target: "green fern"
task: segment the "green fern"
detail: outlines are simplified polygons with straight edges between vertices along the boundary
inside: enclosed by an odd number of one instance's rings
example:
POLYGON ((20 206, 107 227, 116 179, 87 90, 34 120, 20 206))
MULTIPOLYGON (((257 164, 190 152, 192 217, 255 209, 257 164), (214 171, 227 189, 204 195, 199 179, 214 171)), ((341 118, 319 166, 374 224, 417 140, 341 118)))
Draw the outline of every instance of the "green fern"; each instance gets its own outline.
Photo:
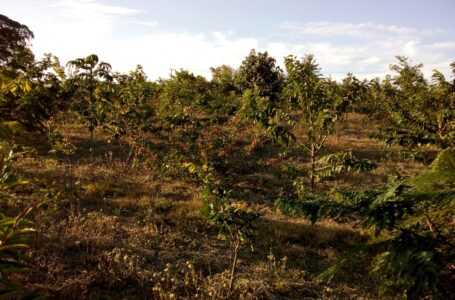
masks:
MULTIPOLYGON (((29 207, 17 216, 13 218, 0 213, 0 299, 4 299, 20 295, 24 292, 23 288, 19 285, 10 280, 10 275, 15 273, 29 271, 32 269, 27 264, 28 257, 23 253, 29 248, 30 240, 29 235, 34 232, 33 223, 25 219, 28 214, 32 211, 33 207, 29 207)), ((8 199, 11 195, 15 187, 27 184, 27 182, 20 180, 18 176, 13 172, 11 165, 13 161, 21 156, 22 152, 16 152, 17 147, 13 147, 7 156, 0 150, 0 193, 1 199, 8 199)))
POLYGON ((369 160, 365 159, 359 159, 355 157, 351 151, 343 151, 324 156, 319 159, 316 164, 316 174, 319 179, 330 177, 340 174, 346 173, 352 170, 358 172, 365 171, 369 171, 377 167, 374 163, 369 160))
POLYGON ((423 173, 402 182, 398 182, 382 190, 349 190, 333 191, 320 195, 301 195, 297 197, 281 198, 276 201, 275 207, 285 213, 302 215, 313 223, 326 218, 338 220, 348 220, 359 223, 364 228, 371 231, 372 235, 368 242, 360 245, 342 256, 335 264, 320 275, 319 279, 330 279, 337 271, 363 253, 372 253, 374 257, 371 266, 371 271, 378 274, 383 278, 381 293, 393 291, 411 299, 431 295, 435 298, 453 295, 453 285, 447 284, 455 274, 452 267, 455 261, 455 225, 453 221, 455 216, 455 171, 432 171, 423 173))
POLYGON ((438 154, 438 155, 432 164, 432 170, 435 171, 450 171, 455 172, 455 149, 449 148, 448 148, 438 154))
POLYGON ((19 295, 24 292, 23 287, 10 280, 9 275, 15 273, 33 270, 26 264, 28 257, 22 253, 29 248, 30 239, 29 234, 37 231, 32 227, 33 223, 25 219, 31 208, 25 210, 15 218, 6 217, 6 216, 0 213, 0 299, 19 295))

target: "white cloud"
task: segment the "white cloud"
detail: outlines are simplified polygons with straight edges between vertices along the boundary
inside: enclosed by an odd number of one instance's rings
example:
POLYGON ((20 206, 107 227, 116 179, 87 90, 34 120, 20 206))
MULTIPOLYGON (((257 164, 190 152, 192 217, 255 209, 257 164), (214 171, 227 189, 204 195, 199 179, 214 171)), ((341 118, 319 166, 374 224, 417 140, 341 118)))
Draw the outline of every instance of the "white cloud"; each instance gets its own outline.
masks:
POLYGON ((149 27, 153 27, 158 26, 159 23, 155 21, 135 21, 131 23, 142 25, 149 27))
POLYGON ((53 1, 48 4, 49 7, 53 7, 63 9, 71 15, 69 16, 88 18, 95 16, 100 17, 104 17, 116 15, 128 15, 135 14, 140 12, 140 10, 125 7, 109 5, 98 3, 94 0, 60 0, 58 1, 53 1))
POLYGON ((112 32, 115 22, 121 17, 125 17, 140 14, 141 10, 126 7, 103 4, 95 0, 52 0, 47 2, 48 11, 44 13, 48 15, 48 20, 43 25, 39 24, 32 28, 50 27, 46 29, 48 33, 60 32, 65 30, 66 34, 78 36, 83 34, 89 41, 93 37, 98 38, 100 35, 112 32))
POLYGON ((314 54, 324 74, 329 75, 336 79, 342 78, 347 72, 352 72, 360 77, 382 76, 389 72, 389 65, 396 62, 395 55, 407 55, 417 63, 424 62, 427 76, 434 67, 449 75, 449 62, 454 59, 455 41, 447 40, 439 29, 419 30, 413 28, 371 23, 344 23, 322 22, 305 23, 285 22, 277 28, 280 37, 274 40, 266 40, 253 36, 247 37, 238 35, 231 31, 223 32, 177 32, 167 31, 152 20, 147 19, 146 13, 134 8, 104 4, 97 0, 43 0, 49 8, 37 16, 31 7, 29 16, 24 13, 23 20, 27 20, 27 25, 35 32, 34 50, 39 58, 43 53, 51 52, 60 57, 62 64, 72 59, 95 53, 103 60, 112 64, 114 70, 125 72, 134 69, 137 64, 141 64, 152 79, 168 76, 171 69, 183 68, 205 76, 210 76, 209 68, 225 64, 237 67, 252 48, 269 52, 282 65, 283 57, 291 54, 299 56, 310 53, 314 54), (443 43, 437 38, 444 38, 443 43), (116 32, 121 27, 121 33, 116 32))
POLYGON ((438 42, 430 45, 430 49, 431 48, 435 50, 450 50, 455 51, 455 42, 438 42))
POLYGON ((370 22, 362 23, 336 22, 310 22, 306 23, 290 22, 288 21, 281 24, 279 27, 295 34, 308 35, 313 35, 323 37, 353 37, 365 39, 374 39, 395 36, 404 37, 402 36, 423 35, 433 35, 442 31, 440 30, 428 30, 420 31, 414 28, 392 25, 379 24, 370 22))
POLYGON ((380 58, 375 56, 371 56, 373 57, 366 58, 360 61, 362 64, 373 65, 379 62, 380 60, 380 58))
POLYGON ((418 41, 409 41, 404 43, 400 41, 381 44, 367 43, 357 47, 344 45, 338 45, 328 42, 309 42, 303 43, 279 42, 261 43, 259 39, 253 38, 243 38, 217 32, 207 35, 200 33, 183 33, 159 32, 117 39, 101 38, 89 38, 78 35, 75 40, 61 32, 55 34, 55 38, 48 36, 35 45, 37 52, 43 53, 42 49, 50 49, 61 58, 62 62, 93 53, 97 53, 101 59, 111 63, 116 71, 126 72, 133 69, 137 64, 142 64, 144 68, 151 78, 167 77, 172 69, 186 69, 205 76, 210 76, 209 68, 225 64, 237 67, 252 48, 262 51, 268 51, 282 66, 282 58, 290 54, 301 56, 310 53, 314 54, 324 74, 330 75, 335 79, 341 79, 347 72, 352 72, 360 77, 372 77, 383 76, 389 72, 389 65, 396 62, 395 55, 407 55, 417 63, 424 62, 427 76, 434 67, 449 75, 449 62, 446 48, 451 45, 431 44, 423 44, 418 41))
POLYGON ((383 76, 389 72, 389 65, 396 62, 395 55, 403 55, 411 58, 413 62, 418 63, 422 62, 425 66, 423 70, 426 76, 430 76, 432 70, 436 68, 446 74, 450 74, 449 65, 454 58, 451 53, 455 50, 455 42, 435 42, 434 39, 445 38, 441 29, 418 30, 414 28, 372 23, 357 23, 315 22, 307 23, 285 22, 279 26, 285 35, 292 37, 293 42, 281 47, 290 49, 296 54, 311 53, 315 55, 326 73, 333 74, 333 78, 339 78, 349 71, 364 77, 370 77, 383 76), (301 39, 305 43, 298 43, 301 39))
POLYGON ((258 40, 245 38, 230 38, 220 33, 214 33, 208 36, 201 34, 156 33, 129 38, 120 42, 117 41, 110 44, 106 44, 104 48, 99 50, 100 56, 109 61, 115 62, 113 67, 123 71, 131 70, 136 64, 140 63, 152 78, 163 77, 167 77, 172 69, 178 69, 183 68, 205 76, 210 76, 209 67, 214 67, 224 64, 235 66, 239 64, 243 57, 247 55, 250 49, 259 47, 258 40), (111 52, 110 49, 117 49, 111 52))

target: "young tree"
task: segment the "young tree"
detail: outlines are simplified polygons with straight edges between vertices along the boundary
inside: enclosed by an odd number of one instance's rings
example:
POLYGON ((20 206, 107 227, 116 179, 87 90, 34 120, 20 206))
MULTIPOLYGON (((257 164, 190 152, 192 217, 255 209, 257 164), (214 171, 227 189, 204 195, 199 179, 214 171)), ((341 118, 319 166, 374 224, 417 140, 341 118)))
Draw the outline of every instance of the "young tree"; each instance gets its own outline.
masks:
POLYGON ((269 97, 270 101, 274 102, 278 101, 282 87, 282 70, 276 64, 276 60, 272 57, 269 56, 267 52, 262 53, 258 51, 258 53, 253 49, 243 61, 238 71, 236 81, 238 86, 242 92, 248 89, 251 90, 257 88, 261 97, 269 97))
POLYGON ((221 118, 225 118, 234 114, 239 109, 240 105, 240 93, 239 89, 236 85, 235 79, 237 72, 231 66, 223 65, 216 68, 211 68, 212 76, 211 82, 210 80, 212 97, 211 106, 213 113, 217 115, 221 118))
POLYGON ((159 90, 157 84, 149 81, 145 73, 139 64, 135 70, 127 74, 118 74, 114 75, 115 81, 115 90, 113 98, 112 105, 109 110, 107 123, 110 129, 112 130, 114 138, 119 138, 122 134, 130 133, 133 137, 137 137, 140 133, 150 131, 153 127, 153 117, 155 116, 156 102, 159 90))
POLYGON ((340 113, 345 113, 350 111, 350 110, 362 112, 361 109, 365 104, 366 99, 368 94, 368 84, 366 80, 360 81, 356 76, 349 72, 342 81, 340 85, 340 90, 341 100, 338 105, 337 111, 340 113))
MULTIPOLYGON (((411 66, 406 57, 398 57, 399 63, 390 67, 398 74, 394 77, 387 77, 381 84, 376 94, 376 101, 382 103, 386 107, 388 124, 380 129, 377 136, 386 140, 387 144, 397 144, 412 148, 427 144, 432 144, 444 148, 455 146, 455 82, 448 82, 440 72, 434 70, 433 81, 430 85, 425 79, 421 70, 422 65, 411 66)), ((451 65, 455 75, 455 64, 451 65)))
POLYGON ((69 67, 70 75, 70 82, 75 88, 75 95, 76 97, 75 106, 76 111, 81 115, 88 127, 91 139, 93 138, 93 131, 105 119, 106 107, 109 103, 109 96, 111 91, 109 86, 112 81, 111 69, 111 65, 104 62, 100 62, 97 55, 93 54, 83 58, 79 58, 68 62, 67 66, 69 67))
POLYGON ((442 148, 455 147, 455 62, 451 63, 453 81, 448 81, 442 73, 436 70, 433 71, 432 79, 432 83, 430 86, 431 93, 434 100, 430 109, 434 111, 435 116, 437 120, 436 141, 442 148))
POLYGON ((284 89, 284 93, 288 99, 290 104, 302 114, 297 124, 306 132, 306 140, 300 143, 310 156, 311 167, 310 172, 310 186, 313 191, 315 187, 317 157, 328 136, 332 133, 336 119, 336 105, 338 98, 336 83, 324 78, 320 75, 318 65, 312 55, 307 55, 301 61, 292 55, 285 58, 285 65, 287 73, 286 84, 284 89))
POLYGON ((222 65, 215 68, 209 68, 212 74, 212 78, 211 82, 217 85, 218 89, 223 93, 227 95, 233 93, 237 94, 238 90, 236 86, 235 78, 237 73, 235 69, 227 65, 222 65))
POLYGON ((196 117, 197 114, 203 112, 210 100, 209 91, 210 89, 208 81, 202 76, 196 76, 192 73, 186 70, 174 71, 169 79, 162 82, 162 92, 159 112, 163 116, 179 116, 196 117))
POLYGON ((203 187, 203 205, 201 209, 202 215, 206 217, 210 225, 218 229, 218 238, 222 240, 228 240, 230 245, 229 254, 230 255, 231 267, 229 276, 228 293, 227 297, 230 298, 234 287, 236 276, 239 257, 242 246, 246 244, 252 244, 252 239, 255 234, 256 224, 259 214, 248 209, 243 205, 234 201, 228 197, 230 192, 224 188, 221 180, 217 179, 213 172, 214 170, 206 165, 200 166, 190 163, 186 163, 185 166, 190 173, 198 177, 200 183, 203 187))
POLYGON ((240 114, 245 119, 255 124, 257 124, 262 128, 275 140, 282 144, 287 144, 294 140, 294 136, 289 131, 282 123, 280 119, 285 116, 283 108, 283 103, 281 95, 283 83, 283 77, 282 70, 276 64, 275 59, 269 56, 267 52, 262 53, 260 52, 256 54, 255 50, 251 50, 250 54, 243 61, 238 71, 236 80, 239 88, 243 94, 241 102, 240 114))

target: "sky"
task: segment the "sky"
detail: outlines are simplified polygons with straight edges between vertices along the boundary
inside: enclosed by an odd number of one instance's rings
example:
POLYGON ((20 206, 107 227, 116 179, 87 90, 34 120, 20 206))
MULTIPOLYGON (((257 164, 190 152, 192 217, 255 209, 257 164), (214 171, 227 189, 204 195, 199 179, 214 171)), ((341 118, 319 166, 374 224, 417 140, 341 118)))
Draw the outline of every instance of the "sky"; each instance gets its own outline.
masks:
POLYGON ((237 68, 250 50, 267 51, 281 66, 286 55, 301 57, 308 53, 314 54, 324 75, 340 80, 348 71, 361 78, 381 77, 389 73, 389 66, 397 61, 395 55, 408 56, 414 64, 423 63, 425 76, 430 76, 433 69, 438 69, 447 76, 451 76, 449 64, 455 60, 455 0, 293 0, 169 0, 165 1, 145 0, 114 1, 98 0, 0 0, 0 13, 29 27, 36 34, 31 46, 38 59, 45 53, 51 53, 58 56, 62 62, 96 53, 102 61, 110 63, 115 71, 128 72, 141 63, 150 79, 167 78, 172 69, 187 69, 196 74, 210 77, 210 68, 226 64, 237 68))

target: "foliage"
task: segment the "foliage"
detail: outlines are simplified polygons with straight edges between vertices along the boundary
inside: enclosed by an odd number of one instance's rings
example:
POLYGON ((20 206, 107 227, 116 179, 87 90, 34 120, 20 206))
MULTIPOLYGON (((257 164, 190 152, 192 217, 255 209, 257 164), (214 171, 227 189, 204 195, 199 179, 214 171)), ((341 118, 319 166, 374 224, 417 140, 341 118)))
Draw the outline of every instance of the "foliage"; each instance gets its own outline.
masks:
POLYGON ((244 206, 229 199, 229 192, 223 188, 221 181, 216 179, 211 168, 206 165, 200 167, 191 163, 185 163, 184 165, 191 174, 195 174, 199 179, 204 188, 203 193, 204 201, 201 213, 207 218, 208 222, 218 230, 218 238, 222 240, 228 240, 230 244, 230 251, 231 265, 230 278, 228 290, 232 291, 236 273, 238 258, 242 244, 249 243, 254 235, 255 231, 254 223, 259 216, 258 214, 245 208, 244 206))
POLYGON ((227 239, 236 245, 250 241, 254 234, 254 228, 253 223, 259 215, 248 210, 244 206, 229 199, 229 192, 223 188, 220 181, 215 179, 210 168, 204 165, 200 168, 192 164, 185 164, 190 173, 198 173, 202 180, 204 187, 203 195, 204 197, 204 205, 201 212, 206 216, 210 223, 216 227, 219 231, 218 237, 223 240, 227 239))
POLYGON ((160 100, 157 114, 161 122, 161 127, 159 133, 169 141, 173 148, 179 151, 194 153, 198 138, 200 137, 202 128, 210 124, 209 112, 210 92, 210 86, 206 79, 200 76, 196 76, 188 71, 181 70, 176 72, 167 80, 161 82, 161 87, 160 100))
POLYGON ((210 101, 209 88, 210 90, 209 84, 206 79, 201 76, 197 76, 185 70, 178 71, 175 71, 168 80, 162 82, 163 89, 159 112, 161 116, 183 116, 196 117, 197 113, 203 113, 208 106, 210 101))
POLYGON ((276 64, 275 59, 269 56, 267 52, 262 53, 252 50, 249 54, 243 61, 237 73, 236 82, 239 89, 242 93, 240 112, 240 116, 244 119, 257 125, 264 130, 267 135, 273 138, 273 140, 283 145, 287 145, 294 141, 295 138, 285 125, 282 120, 287 118, 283 107, 283 103, 281 95, 283 83, 283 77, 282 70, 276 64))
POLYGON ((272 102, 268 96, 262 98, 258 89, 257 88, 253 90, 245 90, 242 97, 242 105, 240 111, 240 115, 245 119, 255 124, 258 124, 261 128, 265 130, 266 134, 282 145, 288 145, 295 141, 295 137, 286 126, 280 124, 280 116, 283 116, 283 112, 280 107, 276 107, 276 103, 272 102))
POLYGON ((8 65, 12 69, 22 68, 23 64, 23 61, 33 59, 33 55, 29 47, 31 39, 33 39, 34 35, 32 31, 27 26, 13 20, 4 15, 0 14, 0 67, 3 68, 8 65))
POLYGON ((47 120, 56 111, 62 108, 62 103, 65 99, 62 89, 62 71, 57 58, 49 54, 45 55, 41 61, 36 61, 34 56, 30 48, 30 42, 33 37, 33 33, 28 27, 10 19, 0 14, 0 122, 17 122, 27 129, 32 130, 43 130, 42 121, 47 120))
POLYGON ((108 63, 100 62, 97 55, 93 54, 83 58, 79 58, 68 62, 67 65, 69 68, 70 76, 68 80, 70 87, 74 92, 73 108, 81 117, 89 130, 91 138, 93 138, 93 131, 105 121, 107 112, 109 108, 112 91, 111 86, 112 79, 111 71, 111 67, 108 63))
POLYGON ((288 99, 289 103, 303 115, 299 121, 299 126, 306 132, 306 140, 301 144, 310 156, 311 164, 310 174, 311 190, 315 188, 317 154, 323 146, 328 136, 332 133, 337 117, 336 104, 339 98, 336 93, 337 89, 336 83, 324 78, 320 75, 318 67, 312 55, 307 55, 301 61, 292 55, 285 58, 285 65, 288 75, 286 79, 286 84, 284 89, 284 93, 288 99))
POLYGON ((455 149, 449 148, 447 148, 439 153, 435 160, 433 162, 431 166, 433 171, 450 171, 455 172, 455 149))
POLYGON ((303 215, 313 223, 325 218, 356 221, 366 229, 372 229, 374 234, 366 243, 360 245, 342 257, 331 267, 321 274, 320 278, 329 278, 344 265, 351 261, 361 253, 370 252, 374 255, 370 270, 381 275, 384 280, 380 292, 392 291, 411 298, 432 294, 435 298, 453 293, 453 289, 449 283, 453 275, 451 267, 455 260, 454 245, 455 239, 452 219, 455 208, 455 173, 450 171, 433 171, 424 173, 403 182, 398 182, 382 191, 374 190, 358 190, 336 191, 322 196, 304 195, 299 198, 280 198, 275 204, 276 208, 286 213, 303 215))
POLYGON ((257 54, 254 48, 242 62, 236 75, 236 83, 240 90, 243 92, 247 90, 252 90, 257 89, 260 97, 269 97, 269 101, 273 103, 272 105, 276 105, 276 103, 279 99, 282 86, 282 70, 277 66, 274 58, 269 56, 267 52, 262 53, 258 52, 257 54))
POLYGON ((62 153, 67 155, 74 154, 76 150, 77 149, 75 145, 70 142, 57 130, 52 130, 49 126, 49 131, 47 134, 48 140, 51 148, 52 149, 48 152, 54 154, 58 153, 62 153))
MULTIPOLYGON (((380 127, 375 136, 385 140, 389 144, 397 144, 409 147, 416 147, 426 144, 436 145, 442 148, 454 146, 455 140, 455 81, 449 83, 440 72, 434 70, 431 85, 426 81, 421 70, 422 65, 411 66, 407 58, 403 57, 397 57, 399 62, 390 68, 398 74, 394 77, 388 76, 377 88, 378 90, 375 95, 376 101, 385 105, 388 118, 386 126, 380 127)), ((455 75, 455 64, 451 67, 455 75)))
POLYGON ((211 107, 212 115, 220 117, 227 117, 235 114, 240 106, 240 96, 239 98, 240 91, 236 85, 235 79, 238 72, 231 67, 226 65, 221 66, 216 68, 211 68, 212 75, 211 86, 211 91, 213 99, 211 103, 211 107))
POLYGON ((108 109, 107 126, 112 132, 114 138, 118 139, 120 136, 128 133, 133 136, 137 136, 144 132, 151 132, 155 114, 155 101, 158 96, 159 90, 158 85, 149 81, 142 67, 138 65, 135 70, 130 72, 128 75, 118 74, 114 76, 116 81, 115 94, 113 101, 108 109))
POLYGON ((231 269, 229 287, 229 291, 231 291, 233 287, 235 279, 238 258, 242 244, 249 242, 254 235, 254 222, 258 217, 257 213, 247 210, 241 205, 232 201, 227 198, 228 194, 226 193, 220 197, 210 197, 211 200, 205 202, 205 206, 203 210, 206 214, 209 223, 218 228, 219 233, 218 237, 223 240, 229 240, 230 245, 231 269))
POLYGON ((3 140, 9 140, 24 133, 24 129, 19 122, 15 121, 7 121, 5 122, 0 122, 0 141, 3 140))
POLYGON ((235 111, 237 96, 234 91, 224 92, 219 78, 209 82, 200 76, 196 76, 186 71, 177 71, 167 80, 161 82, 161 91, 159 95, 159 107, 157 111, 157 132, 159 137, 165 139, 176 159, 174 162, 168 162, 177 167, 183 162, 190 163, 200 166, 204 165, 214 168, 215 172, 225 170, 226 157, 230 152, 236 132, 231 121, 235 117, 231 115, 231 108, 235 111))
MULTIPOLYGON (((20 272, 29 271, 32 269, 27 265, 28 258, 24 253, 30 246, 29 234, 35 232, 35 228, 30 227, 34 224, 24 218, 32 211, 33 207, 29 207, 13 218, 9 217, 0 212, 0 298, 2 299, 20 295, 24 293, 23 287, 10 280, 10 275, 20 272)), ((12 190, 16 187, 28 184, 26 181, 21 181, 12 169, 11 163, 23 154, 16 152, 14 146, 7 156, 4 151, 0 151, 0 200, 8 200, 11 196, 12 190)))
POLYGON ((22 286, 16 284, 9 279, 10 275, 11 274, 33 270, 25 263, 29 258, 23 254, 24 250, 28 249, 30 243, 29 234, 37 231, 32 227, 33 223, 24 219, 31 210, 31 208, 24 211, 14 218, 7 217, 3 214, 0 214, 0 284, 2 285, 0 288, 0 298, 2 299, 20 295, 24 293, 22 286))
POLYGON ((350 73, 348 73, 340 85, 340 92, 341 97, 337 105, 337 112, 342 113, 348 112, 350 108, 355 111, 362 112, 366 112, 361 109, 366 106, 366 102, 369 90, 368 85, 366 80, 360 81, 357 77, 350 73))
POLYGON ((223 65, 218 67, 210 69, 212 74, 212 78, 211 82, 217 85, 217 89, 223 94, 228 95, 232 93, 237 94, 239 93, 235 81, 237 73, 235 69, 227 65, 223 65))
POLYGON ((12 169, 12 162, 20 158, 23 154, 20 147, 16 146, 11 147, 7 147, 4 145, 0 145, 0 170, 1 174, 0 181, 0 193, 7 193, 13 188, 17 186, 27 184, 27 181, 21 181, 15 174, 12 169))
POLYGON ((5 67, 0 67, 0 81, 1 85, 0 92, 0 121, 14 121, 19 123, 27 129, 32 130, 43 130, 44 128, 42 121, 49 119, 56 111, 64 109, 68 96, 63 87, 64 74, 62 72, 60 64, 56 57, 48 54, 40 61, 32 61, 23 66, 22 72, 17 69, 10 71, 5 67))
POLYGON ((364 171, 369 171, 375 168, 377 166, 369 160, 365 159, 359 159, 355 157, 351 151, 340 151, 342 152, 333 153, 322 157, 317 161, 315 170, 318 179, 320 179, 333 176, 338 174, 342 174, 353 170, 357 172, 364 171))

